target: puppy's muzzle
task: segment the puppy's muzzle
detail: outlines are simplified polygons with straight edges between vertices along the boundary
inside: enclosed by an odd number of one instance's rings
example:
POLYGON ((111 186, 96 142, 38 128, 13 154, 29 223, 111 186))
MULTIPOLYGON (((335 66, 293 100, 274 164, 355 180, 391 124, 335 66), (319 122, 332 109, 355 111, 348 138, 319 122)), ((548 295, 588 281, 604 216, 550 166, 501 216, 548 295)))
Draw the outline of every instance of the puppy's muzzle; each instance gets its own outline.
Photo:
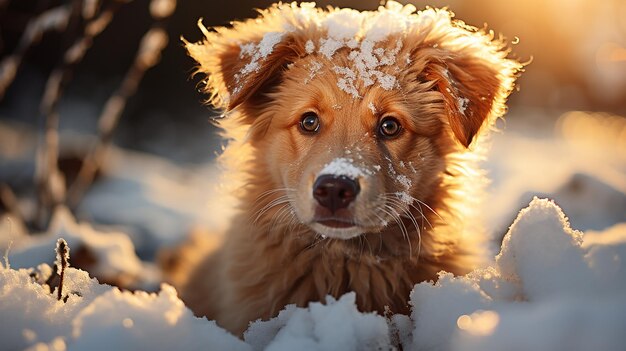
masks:
POLYGON ((322 175, 318 177, 313 186, 313 196, 321 206, 327 209, 334 215, 338 210, 347 208, 356 198, 360 191, 360 187, 358 181, 343 175, 339 176, 335 175, 322 175))

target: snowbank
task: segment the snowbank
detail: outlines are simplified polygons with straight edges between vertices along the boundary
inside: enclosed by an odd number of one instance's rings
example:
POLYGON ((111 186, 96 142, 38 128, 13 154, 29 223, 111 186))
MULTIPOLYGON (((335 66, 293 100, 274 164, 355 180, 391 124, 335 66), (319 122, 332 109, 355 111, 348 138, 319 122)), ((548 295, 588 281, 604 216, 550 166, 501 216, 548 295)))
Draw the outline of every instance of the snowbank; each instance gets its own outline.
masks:
POLYGON ((571 229, 562 211, 552 202, 535 198, 528 208, 521 211, 505 237, 494 267, 475 271, 466 277, 458 278, 444 272, 436 284, 425 283, 417 284, 411 295, 413 328, 410 349, 450 350, 623 350, 626 340, 626 270, 623 261, 626 256, 626 226, 621 225, 601 233, 591 233, 588 241, 582 233, 571 229))
POLYGON ((119 232, 99 232, 86 223, 78 223, 67 208, 60 207, 55 210, 47 233, 31 235, 18 235, 14 237, 7 227, 4 232, 0 232, 0 236, 5 237, 11 244, 11 248, 8 252, 8 258, 12 268, 26 268, 35 267, 42 263, 52 264, 56 255, 52 249, 59 238, 64 238, 70 247, 74 260, 73 264, 87 271, 102 281, 110 282, 126 288, 149 288, 161 279, 157 269, 152 264, 142 261, 136 256, 134 247, 127 234, 119 232))
POLYGON ((269 321, 258 321, 252 324, 246 332, 243 338, 256 350, 385 350, 391 348, 391 344, 386 319, 374 313, 360 313, 355 306, 356 297, 355 293, 347 293, 338 300, 329 297, 326 305, 318 303, 311 303, 308 309, 297 308, 293 305, 288 306, 275 318, 269 321))
POLYGON ((0 268, 0 337, 3 349, 16 350, 31 347, 35 349, 104 350, 136 350, 142 348, 157 350, 195 350, 205 348, 210 345, 220 350, 250 350, 249 346, 211 322, 194 317, 177 297, 174 288, 164 284, 159 295, 140 292, 133 293, 98 283, 96 279, 91 279, 86 272, 70 268, 65 279, 68 283, 63 289, 72 292, 66 303, 57 300, 48 287, 42 283, 52 271, 48 265, 41 265, 38 270, 0 268))
POLYGON ((243 341, 228 333, 211 321, 194 317, 177 297, 174 288, 163 284, 160 293, 130 292, 100 284, 83 271, 69 268, 64 291, 71 292, 66 303, 55 300, 55 287, 50 288, 44 283, 53 270, 43 263, 36 269, 20 269, 0 267, 0 338, 7 349, 39 348, 43 349, 96 350, 149 348, 155 350, 193 350, 205 348, 220 350, 385 350, 400 346, 406 350, 623 350, 626 343, 626 274, 626 222, 605 231, 582 233, 572 229, 559 207, 547 200, 534 199, 528 208, 522 210, 506 235, 494 266, 475 271, 462 278, 442 272, 437 283, 425 282, 416 285, 409 299, 413 307, 411 316, 398 315, 385 317, 376 314, 358 312, 353 292, 336 299, 329 298, 327 304, 313 303, 306 309, 288 305, 274 320, 253 322, 245 334, 243 341))

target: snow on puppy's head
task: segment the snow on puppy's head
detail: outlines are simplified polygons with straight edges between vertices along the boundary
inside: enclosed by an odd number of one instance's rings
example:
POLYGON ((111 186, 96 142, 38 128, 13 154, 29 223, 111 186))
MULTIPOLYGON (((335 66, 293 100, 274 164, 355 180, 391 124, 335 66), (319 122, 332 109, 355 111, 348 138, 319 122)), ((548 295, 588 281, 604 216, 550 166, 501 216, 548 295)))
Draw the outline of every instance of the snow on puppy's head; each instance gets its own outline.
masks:
MULTIPOLYGON (((210 96, 209 101, 216 107, 229 111, 241 105, 250 108, 266 100, 281 82, 289 79, 291 68, 305 65, 311 70, 310 77, 301 82, 308 85, 313 79, 334 80, 335 86, 353 99, 364 99, 370 89, 376 88, 388 91, 402 90, 405 94, 436 91, 439 95, 429 97, 443 99, 445 112, 442 116, 451 132, 462 145, 468 146, 482 127, 490 124, 505 112, 504 103, 522 66, 519 62, 507 58, 508 51, 503 40, 494 40, 493 33, 471 27, 456 19, 447 10, 428 8, 419 12, 412 4, 404 6, 394 1, 390 1, 376 11, 361 11, 331 8, 326 11, 314 7, 314 3, 290 4, 280 3, 261 11, 258 18, 233 23, 232 27, 219 27, 209 30, 199 23, 206 39, 197 43, 184 42, 189 53, 199 64, 198 72, 206 75, 205 90, 210 96), (427 86, 407 86, 402 80, 409 81, 408 76, 427 86)), ((244 112, 239 115, 242 122, 253 123, 256 118, 244 112)))

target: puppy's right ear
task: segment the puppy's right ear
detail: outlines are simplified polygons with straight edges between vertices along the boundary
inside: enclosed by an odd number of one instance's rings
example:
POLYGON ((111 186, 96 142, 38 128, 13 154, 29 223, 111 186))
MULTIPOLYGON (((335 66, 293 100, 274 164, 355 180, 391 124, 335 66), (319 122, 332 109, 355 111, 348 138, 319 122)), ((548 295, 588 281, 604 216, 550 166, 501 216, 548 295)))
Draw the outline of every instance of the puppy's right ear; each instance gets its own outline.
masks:
POLYGON ((207 30, 200 21, 198 24, 205 37, 203 41, 196 43, 189 43, 183 39, 186 48, 190 56, 198 62, 199 66, 196 73, 201 73, 206 75, 204 91, 209 94, 209 102, 216 107, 228 111, 253 100, 254 97, 263 93, 279 82, 281 74, 285 67, 302 53, 298 52, 292 36, 288 33, 263 30, 253 23, 244 22, 235 23, 233 28, 216 28, 211 31, 207 30))

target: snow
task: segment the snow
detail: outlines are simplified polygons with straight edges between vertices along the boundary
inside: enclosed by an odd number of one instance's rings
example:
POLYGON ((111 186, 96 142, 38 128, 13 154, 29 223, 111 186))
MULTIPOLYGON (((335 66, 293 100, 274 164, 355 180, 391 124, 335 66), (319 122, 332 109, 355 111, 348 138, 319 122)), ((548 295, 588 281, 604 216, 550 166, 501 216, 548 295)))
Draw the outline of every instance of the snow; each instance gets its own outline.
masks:
POLYGON ((344 158, 336 158, 324 166, 324 168, 320 171, 319 175, 327 175, 325 174, 340 176, 346 176, 354 179, 372 174, 372 171, 370 170, 355 166, 352 159, 344 158))
POLYGON ((527 209, 522 210, 505 237, 501 250, 493 267, 475 271, 466 277, 458 278, 444 272, 436 284, 422 283, 417 285, 410 296, 414 308, 411 317, 414 323, 410 349, 457 350, 621 350, 626 340, 622 332, 626 326, 626 271, 621 261, 626 254, 626 239, 623 225, 600 234, 593 233, 593 245, 584 245, 584 234, 572 229, 558 206, 547 200, 534 199, 527 209), (591 247, 601 242, 600 247, 591 247), (598 260, 604 263, 598 267, 598 260))
POLYGON ((337 86, 343 91, 351 95, 355 98, 360 98, 359 93, 355 85, 356 75, 352 70, 346 67, 341 67, 335 66, 333 69, 336 73, 344 76, 338 79, 337 86))
POLYGON ((177 296, 174 288, 164 283, 159 294, 150 294, 143 292, 123 292, 116 288, 112 288, 96 298, 86 307, 78 313, 72 324, 70 350, 108 350, 133 349, 137 347, 159 350, 197 350, 210 346, 218 350, 250 350, 250 347, 213 323, 194 316, 177 296))
POLYGON ((65 257, 69 257, 69 251, 76 252, 82 249, 87 251, 96 261, 88 266, 89 272, 101 279, 108 281, 117 281, 126 286, 144 286, 152 284, 160 278, 156 270, 147 263, 141 262, 135 253, 134 247, 127 234, 119 232, 100 232, 93 229, 89 224, 77 223, 67 208, 59 207, 54 214, 48 232, 44 234, 20 237, 15 239, 7 257, 13 268, 24 268, 35 267, 42 263, 53 263, 59 265, 58 269, 59 273, 61 259, 58 254, 55 260, 55 252, 50 249, 56 245, 63 239, 69 247, 65 257))
MULTIPOLYGON (((211 322, 195 317, 177 297, 173 287, 163 284, 159 294, 123 291, 113 287, 99 284, 95 279, 91 279, 86 272, 70 268, 66 272, 66 290, 78 293, 70 295, 66 303, 57 300, 48 288, 30 277, 31 270, 22 269, 18 270, 0 267, 0 335, 5 349, 24 349, 28 347, 54 347, 67 346, 67 350, 117 350, 147 348, 158 350, 197 350, 211 345, 217 349, 250 350, 249 346, 211 322)), ((44 265, 42 270, 50 272, 50 266, 44 265)))
POLYGON ((372 103, 374 102, 369 102, 368 104, 368 108, 369 108, 373 115, 376 115, 377 114, 377 110, 374 104, 372 103))
MULTIPOLYGON (((320 55, 330 62, 338 50, 349 49, 348 57, 354 67, 333 67, 340 76, 337 80, 337 86, 355 99, 362 98, 357 89, 358 86, 369 87, 377 83, 383 90, 390 90, 397 87, 397 77, 381 70, 396 64, 396 57, 404 45, 402 38, 397 39, 392 49, 384 49, 385 43, 391 36, 401 36, 414 29, 423 28, 425 22, 442 16, 431 8, 417 13, 414 5, 402 5, 394 1, 390 1, 384 6, 380 6, 377 11, 358 11, 350 9, 336 9, 326 12, 313 12, 311 4, 305 3, 300 6, 292 4, 287 11, 302 22, 326 32, 326 36, 319 38, 318 43, 308 40, 305 44, 305 52, 314 57, 320 55)), ((240 58, 245 61, 242 69, 235 75, 237 82, 241 82, 248 74, 259 71, 263 60, 273 51, 274 46, 282 40, 284 36, 282 32, 271 32, 264 35, 258 44, 246 42, 240 44, 240 58)), ((298 29, 289 24, 285 31, 292 31, 298 29)), ((233 93, 238 93, 242 87, 236 86, 233 93)))
POLYGON ((120 150, 113 148, 110 153, 107 169, 109 175, 94 185, 87 194, 77 212, 97 223, 120 226, 129 234, 140 256, 144 259, 153 258, 159 248, 176 245, 195 228, 211 228, 214 233, 224 231, 236 205, 231 189, 223 184, 218 166, 213 164, 197 169, 185 169, 175 165, 160 157, 120 150), (220 195, 220 201, 212 200, 220 195))
POLYGON ((336 300, 328 295, 326 304, 316 303, 311 303, 308 308, 297 308, 292 305, 288 306, 275 318, 269 321, 258 321, 252 324, 244 336, 245 341, 253 345, 255 350, 293 350, 297 349, 306 350, 383 350, 392 348, 385 318, 373 313, 360 313, 355 306, 356 297, 355 293, 349 293, 336 300))
POLYGON ((469 99, 462 97, 457 97, 457 99, 458 111, 463 115, 465 115, 465 112, 469 104, 469 99))
POLYGON ((416 285, 410 296, 411 316, 397 315, 385 317, 372 313, 361 313, 356 309, 354 292, 335 299, 327 296, 326 303, 315 302, 304 308, 288 305, 273 320, 252 322, 242 341, 208 320, 194 317, 178 298, 175 289, 164 283, 158 294, 139 291, 133 293, 99 283, 85 272, 71 267, 66 270, 64 291, 70 292, 67 302, 57 301, 53 292, 44 283, 53 270, 45 263, 35 268, 19 269, 0 266, 0 337, 7 349, 22 349, 34 346, 75 350, 136 349, 140 348, 193 350, 208 347, 237 350, 382 350, 400 347, 409 350, 622 350, 626 339, 622 331, 626 329, 626 274, 626 222, 602 231, 580 232, 572 229, 561 209, 551 201, 534 198, 528 207, 522 210, 506 235, 493 265, 460 278, 441 271, 438 282, 424 282, 416 285))
POLYGON ((239 81, 243 75, 244 76, 252 72, 256 72, 261 68, 260 61, 264 60, 273 52, 274 46, 282 40, 284 33, 278 32, 269 32, 264 35, 258 45, 244 44, 240 47, 240 57, 251 56, 251 60, 244 67, 236 77, 239 81))
POLYGON ((308 40, 305 45, 305 52, 306 50, 307 54, 311 54, 313 53, 315 49, 315 45, 312 40, 308 40))
POLYGON ((340 41, 330 38, 323 38, 321 39, 320 40, 320 47, 319 52, 323 55, 328 59, 330 60, 336 51, 345 45, 340 41))
POLYGON ((549 117, 537 110, 517 108, 508 115, 505 131, 493 135, 484 166, 492 183, 487 191, 483 209, 484 221, 492 235, 499 239, 505 232, 519 210, 527 204, 535 195, 554 199, 569 217, 573 226, 581 230, 603 230, 617 223, 626 222, 626 127, 626 118, 604 114, 573 111, 562 114, 554 124, 549 122, 549 117))
POLYGON ((411 181, 407 176, 403 175, 397 175, 396 178, 397 181, 408 190, 411 186, 412 182, 411 181))
MULTIPOLYGON (((379 349, 434 350, 624 350, 626 322, 626 120, 621 117, 579 112, 565 113, 556 124, 555 133, 540 134, 535 123, 549 116, 514 108, 521 116, 507 116, 507 131, 494 135, 486 165, 492 180, 482 212, 495 240, 505 236, 491 265, 461 278, 442 272, 438 281, 418 283, 410 295, 411 315, 382 316, 358 312, 353 293, 302 308, 286 306, 275 319, 253 322, 241 340, 210 321, 193 317, 168 284, 161 285, 159 293, 121 291, 89 277, 126 279, 128 284, 145 289, 159 280, 153 265, 139 259, 152 259, 157 249, 176 243, 197 225, 222 232, 235 205, 222 196, 216 201, 217 166, 188 170, 160 158, 113 148, 102 177, 87 195, 76 215, 93 223, 117 225, 113 228, 78 222, 65 208, 58 208, 46 233, 32 235, 3 218, 0 224, 0 248, 7 253, 0 265, 0 337, 3 349, 175 349, 290 350, 379 349), (97 259, 88 272, 68 267, 63 290, 68 302, 56 301, 56 285, 44 285, 52 273, 56 242, 63 237, 71 248, 70 266, 83 246, 97 259), (537 194, 557 201, 532 199, 537 194), (526 126, 515 126, 515 120, 523 120, 526 126)), ((394 64, 402 42, 389 51, 376 46, 390 34, 403 32, 410 24, 398 19, 397 12, 413 13, 416 9, 390 1, 378 15, 341 11, 323 23, 332 30, 318 43, 307 41, 304 51, 320 60, 331 59, 338 50, 348 50, 353 67, 338 67, 342 89, 353 97, 360 97, 356 86, 379 84, 382 89, 394 89, 394 76, 383 73, 382 67, 394 64)), ((391 162, 366 169, 347 157, 330 161, 321 173, 359 177, 386 169, 398 182, 410 185, 410 179, 393 169, 417 172, 418 165, 391 162)), ((241 58, 247 60, 243 73, 253 73, 282 39, 281 33, 270 33, 257 43, 241 44, 241 58)), ((32 165, 10 157, 19 141, 4 133, 0 145, 1 179, 31 179, 31 174, 22 171, 32 165)), ((309 82, 322 68, 320 61, 311 60, 309 82)), ((457 97, 458 111, 464 114, 468 99, 457 97)), ((408 204, 414 201, 406 191, 395 195, 408 204)), ((32 136, 27 145, 36 145, 32 136)), ((407 55, 401 62, 411 63, 407 55)))
POLYGON ((58 238, 55 251, 56 253, 56 257, 54 263, 58 272, 62 272, 66 265, 68 264, 70 256, 70 249, 67 243, 64 238, 58 238))
POLYGON ((329 37, 338 40, 348 40, 354 38, 358 33, 361 27, 363 20, 363 16, 361 12, 354 10, 345 8, 328 14, 322 23, 322 27, 328 28, 327 29, 329 37))

